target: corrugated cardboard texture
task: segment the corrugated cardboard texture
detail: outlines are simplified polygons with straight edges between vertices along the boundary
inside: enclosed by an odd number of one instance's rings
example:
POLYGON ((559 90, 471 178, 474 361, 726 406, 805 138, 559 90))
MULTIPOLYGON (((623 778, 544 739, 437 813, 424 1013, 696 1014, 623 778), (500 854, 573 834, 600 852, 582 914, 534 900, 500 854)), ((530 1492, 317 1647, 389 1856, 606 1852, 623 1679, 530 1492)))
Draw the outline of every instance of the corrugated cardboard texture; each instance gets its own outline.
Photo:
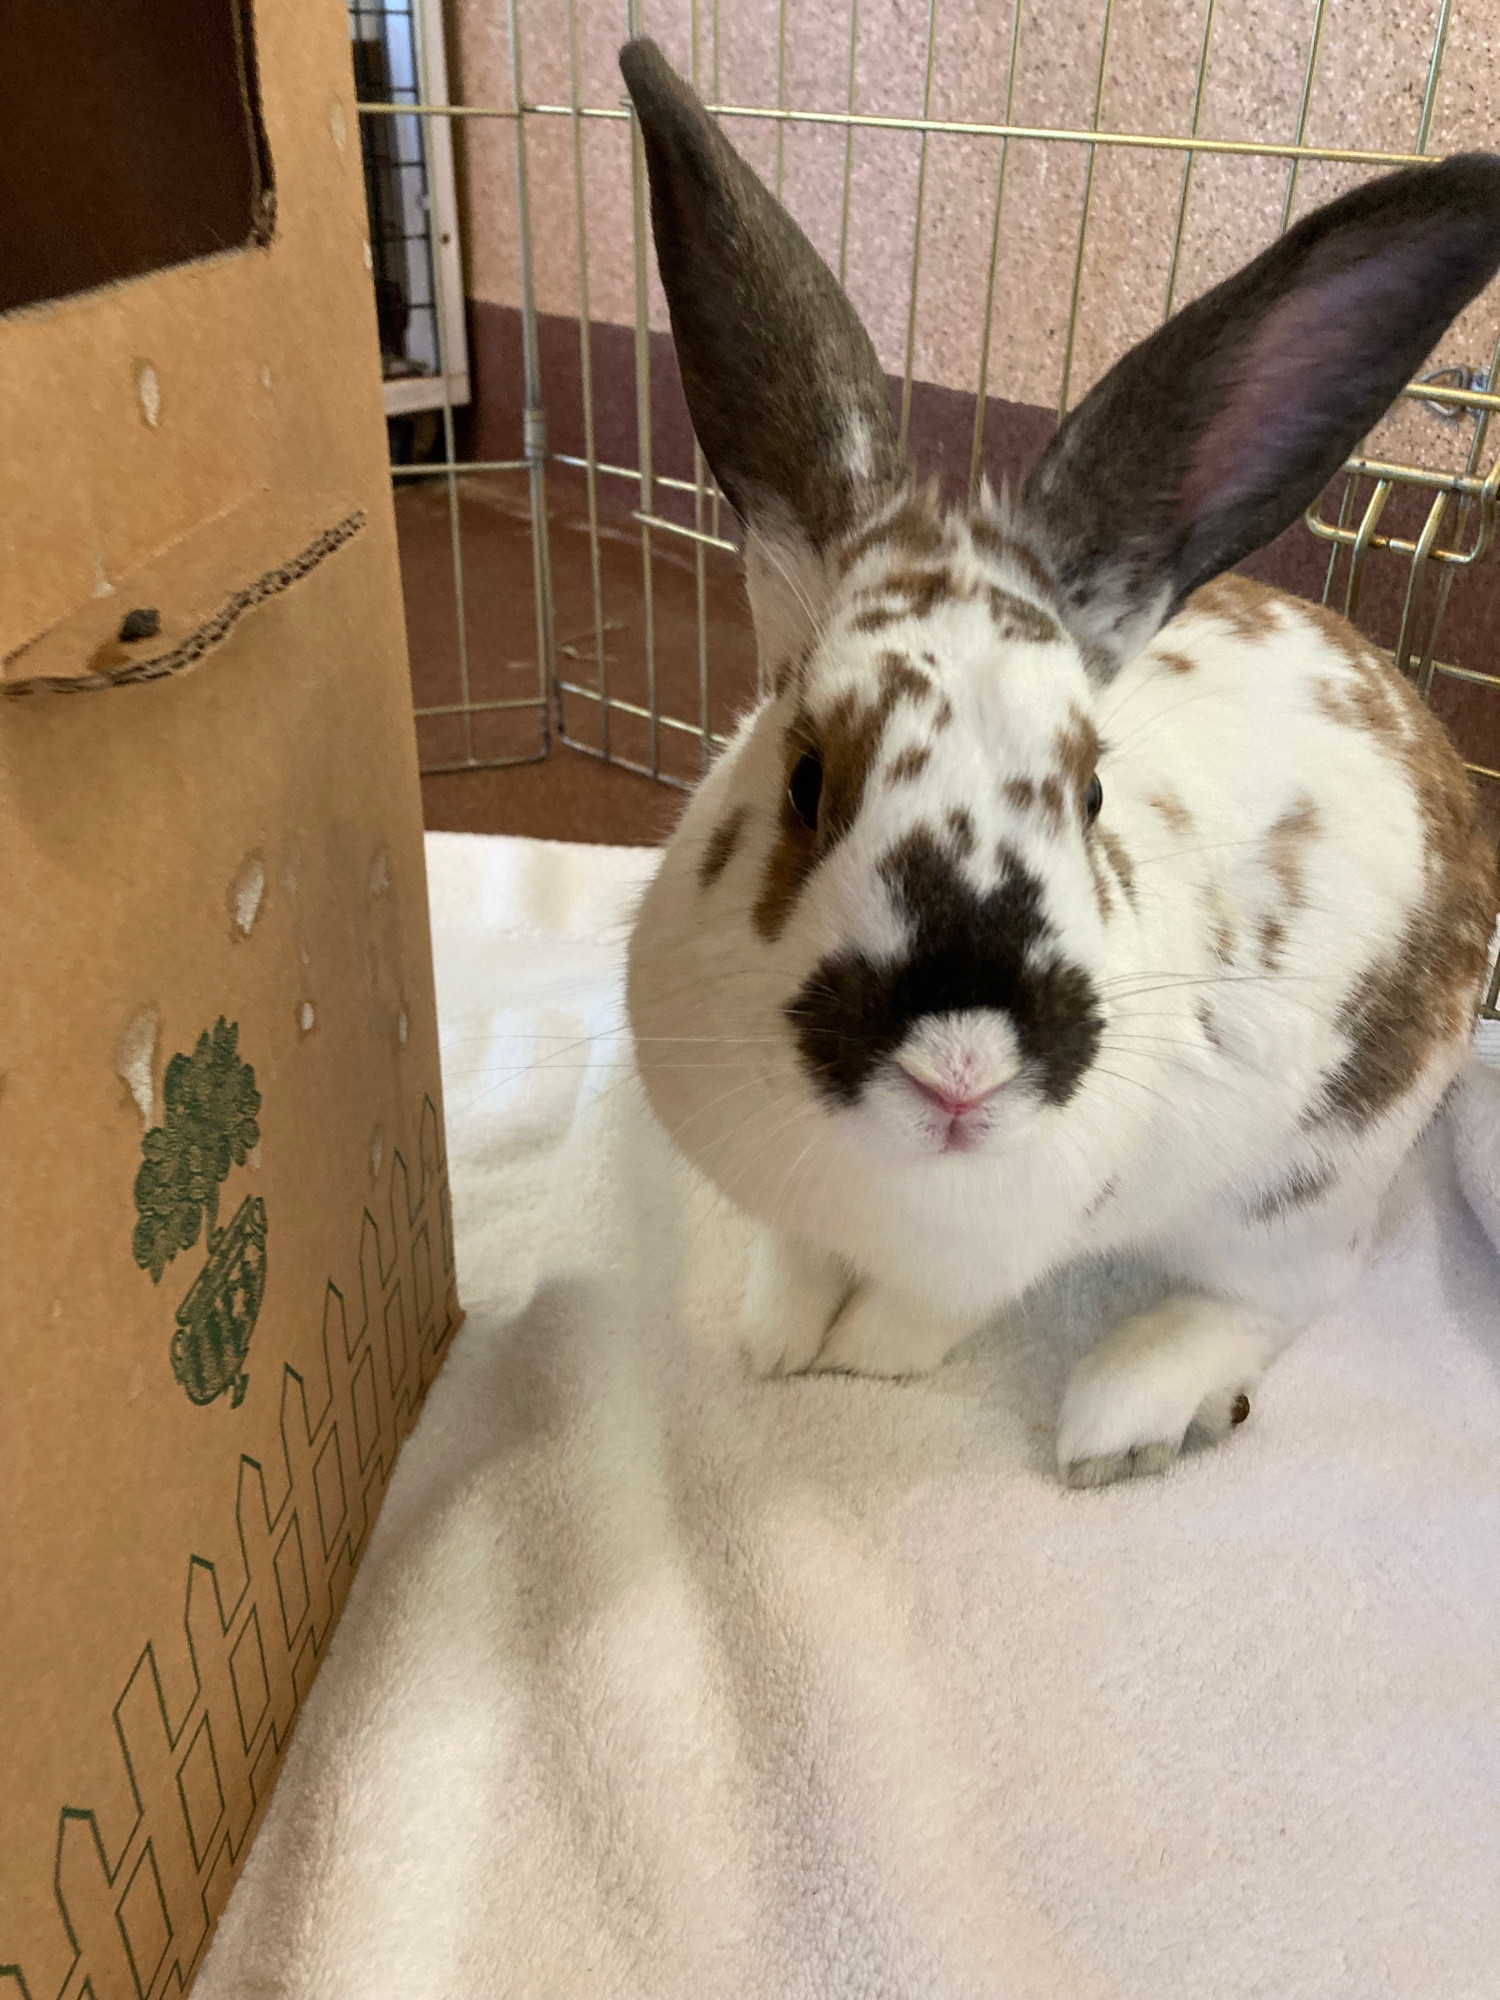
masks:
POLYGON ((136 1999, 186 1987, 257 1822, 301 1699, 321 1658, 400 1445, 456 1324, 418 795, 346 25, 338 0, 259 0, 255 13, 263 114, 279 202, 270 241, 1 318, 0 681, 0 1553, 5 1801, 0 1820, 0 1994, 136 1999), (116 637, 129 609, 157 612, 157 635, 128 643, 116 637))

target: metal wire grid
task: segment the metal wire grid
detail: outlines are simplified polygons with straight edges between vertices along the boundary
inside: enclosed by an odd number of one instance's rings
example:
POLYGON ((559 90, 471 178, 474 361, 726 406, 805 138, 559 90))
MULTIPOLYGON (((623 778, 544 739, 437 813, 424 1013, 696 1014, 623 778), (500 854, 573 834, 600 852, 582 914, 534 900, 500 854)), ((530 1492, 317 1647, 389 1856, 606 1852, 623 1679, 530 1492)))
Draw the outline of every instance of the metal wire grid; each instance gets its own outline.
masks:
MULTIPOLYGON (((441 407, 443 458, 431 464, 391 466, 394 480, 441 478, 447 488, 460 702, 417 707, 417 718, 456 716, 463 726, 464 755, 428 771, 479 770, 540 761, 556 741, 671 785, 693 782, 663 767, 665 736, 696 739, 701 769, 725 740, 710 727, 711 653, 705 566, 708 553, 738 554, 724 527, 721 497, 695 444, 692 480, 654 470, 650 352, 648 200, 641 136, 628 102, 585 103, 580 87, 578 0, 539 0, 566 28, 569 86, 567 103, 528 100, 523 82, 518 0, 504 0, 511 88, 509 104, 433 102, 419 20, 415 20, 419 94, 414 102, 361 101, 361 118, 505 122, 513 134, 524 405, 521 458, 458 459, 451 401, 441 407), (527 474, 537 665, 536 694, 478 701, 471 697, 460 524, 461 479, 489 473, 527 474), (591 120, 630 125, 637 465, 606 463, 597 454, 583 134, 591 120), (549 450, 542 387, 528 167, 528 130, 535 120, 569 120, 572 136, 583 456, 549 450), (600 481, 634 484, 642 584, 645 702, 631 701, 609 687, 601 566, 600 481), (593 681, 560 672, 555 629, 547 487, 549 463, 579 471, 584 478, 593 620, 593 681), (653 579, 658 535, 685 541, 693 552, 696 590, 696 714, 666 713, 659 704, 653 579), (476 755, 472 723, 495 711, 534 711, 536 747, 518 755, 476 755), (626 717, 645 728, 645 759, 622 755, 612 725, 626 717), (592 742, 568 728, 565 696, 589 706, 598 725, 592 742), (691 503, 691 524, 662 514, 664 496, 691 503)), ((1200 131, 1218 0, 1205 0, 1189 129, 1181 133, 1103 130, 1101 124, 1117 0, 1104 0, 1089 126, 1041 126, 1012 120, 1021 37, 1046 21, 1037 1, 1014 0, 999 120, 988 122, 931 115, 940 0, 927 0, 920 116, 869 114, 858 109, 860 0, 851 0, 842 109, 789 106, 785 74, 788 0, 777 0, 776 104, 724 102, 721 89, 721 0, 690 0, 691 79, 718 117, 775 125, 775 190, 781 194, 787 127, 832 127, 845 135, 837 275, 847 277, 853 151, 860 132, 907 133, 918 141, 917 179, 908 269, 900 416, 903 443, 911 418, 930 143, 935 136, 999 143, 970 457, 970 491, 978 487, 988 409, 1002 221, 1012 142, 1033 141, 1085 149, 1086 165, 1078 219, 1057 415, 1069 408, 1086 257, 1100 149, 1131 149, 1181 157, 1181 178, 1162 318, 1175 309, 1192 179, 1200 158, 1226 156, 1280 161, 1286 172, 1280 224, 1289 225, 1301 170, 1310 163, 1386 169, 1425 162, 1454 2, 1439 0, 1411 151, 1309 145, 1305 142, 1330 0, 1315 0, 1294 131, 1287 143, 1206 136, 1200 131)), ((1459 466, 1448 471, 1359 454, 1348 462, 1336 517, 1309 508, 1307 527, 1330 546, 1323 598, 1356 619, 1372 550, 1409 565, 1395 661, 1427 699, 1437 678, 1450 677, 1500 692, 1500 675, 1440 662, 1434 649, 1456 575, 1485 557, 1494 539, 1500 496, 1500 455, 1483 471, 1492 418, 1500 408, 1499 337, 1485 372, 1450 369, 1404 393, 1470 435, 1459 466), (1414 537, 1381 531, 1391 494, 1403 489, 1430 496, 1422 528, 1414 537)), ((641 0, 626 0, 621 38, 649 31, 641 0)), ((449 328, 434 293, 439 365, 445 376, 449 328)), ((1495 965, 1484 1013, 1500 1020, 1500 970, 1495 965)), ((1474 775, 1500 785, 1500 771, 1471 763, 1474 775)))

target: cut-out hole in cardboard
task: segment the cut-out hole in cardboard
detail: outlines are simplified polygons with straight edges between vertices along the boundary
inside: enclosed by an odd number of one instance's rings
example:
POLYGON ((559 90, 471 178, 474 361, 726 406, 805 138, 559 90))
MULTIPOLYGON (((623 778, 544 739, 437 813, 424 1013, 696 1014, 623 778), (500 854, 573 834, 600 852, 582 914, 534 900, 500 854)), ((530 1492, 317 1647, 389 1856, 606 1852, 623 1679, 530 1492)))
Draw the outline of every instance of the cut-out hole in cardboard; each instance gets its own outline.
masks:
POLYGON ((197 258, 269 241, 274 222, 273 171, 258 106, 251 0, 7 0, 0 7, 0 73, 14 82, 0 126, 0 313, 57 299, 197 258))

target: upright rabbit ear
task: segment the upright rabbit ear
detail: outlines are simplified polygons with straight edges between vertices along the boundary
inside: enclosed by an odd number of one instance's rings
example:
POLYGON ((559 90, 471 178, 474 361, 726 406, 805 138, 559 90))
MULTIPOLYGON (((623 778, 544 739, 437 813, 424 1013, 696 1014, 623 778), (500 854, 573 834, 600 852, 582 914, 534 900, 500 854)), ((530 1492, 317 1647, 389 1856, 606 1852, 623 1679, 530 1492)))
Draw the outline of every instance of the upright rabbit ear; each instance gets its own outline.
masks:
POLYGON ((1021 504, 1049 549, 1071 626, 1109 672, 1137 651, 1195 588, 1270 540, 1309 505, 1414 374, 1443 332, 1500 267, 1500 157, 1474 154, 1397 172, 1367 184, 1314 212, 1237 275, 1194 302, 1121 360, 1064 421, 1026 482, 1021 504))
POLYGON ((689 412, 712 473, 750 532, 753 600, 758 540, 795 593, 814 587, 825 547, 899 487, 904 471, 882 372, 872 344, 836 280, 792 219, 730 146, 697 98, 649 39, 626 44, 619 61, 640 121, 651 192, 653 233, 689 412))

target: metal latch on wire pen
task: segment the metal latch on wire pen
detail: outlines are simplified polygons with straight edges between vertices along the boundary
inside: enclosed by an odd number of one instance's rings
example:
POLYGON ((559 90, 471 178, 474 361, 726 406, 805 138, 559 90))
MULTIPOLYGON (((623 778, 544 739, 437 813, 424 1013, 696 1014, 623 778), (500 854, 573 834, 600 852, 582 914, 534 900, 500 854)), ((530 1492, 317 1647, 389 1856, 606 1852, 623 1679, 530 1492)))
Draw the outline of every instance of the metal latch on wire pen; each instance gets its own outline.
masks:
POLYGON ((523 453, 528 461, 540 461, 546 458, 548 446, 546 413, 545 409, 539 407, 523 409, 523 453))
MULTIPOLYGON (((1420 386, 1438 389, 1451 389, 1463 393, 1471 392, 1486 393, 1490 388, 1489 372, 1459 364, 1438 369, 1420 378, 1420 386)), ((1430 413, 1445 422, 1454 422, 1474 412, 1462 403, 1423 399, 1430 413)))

